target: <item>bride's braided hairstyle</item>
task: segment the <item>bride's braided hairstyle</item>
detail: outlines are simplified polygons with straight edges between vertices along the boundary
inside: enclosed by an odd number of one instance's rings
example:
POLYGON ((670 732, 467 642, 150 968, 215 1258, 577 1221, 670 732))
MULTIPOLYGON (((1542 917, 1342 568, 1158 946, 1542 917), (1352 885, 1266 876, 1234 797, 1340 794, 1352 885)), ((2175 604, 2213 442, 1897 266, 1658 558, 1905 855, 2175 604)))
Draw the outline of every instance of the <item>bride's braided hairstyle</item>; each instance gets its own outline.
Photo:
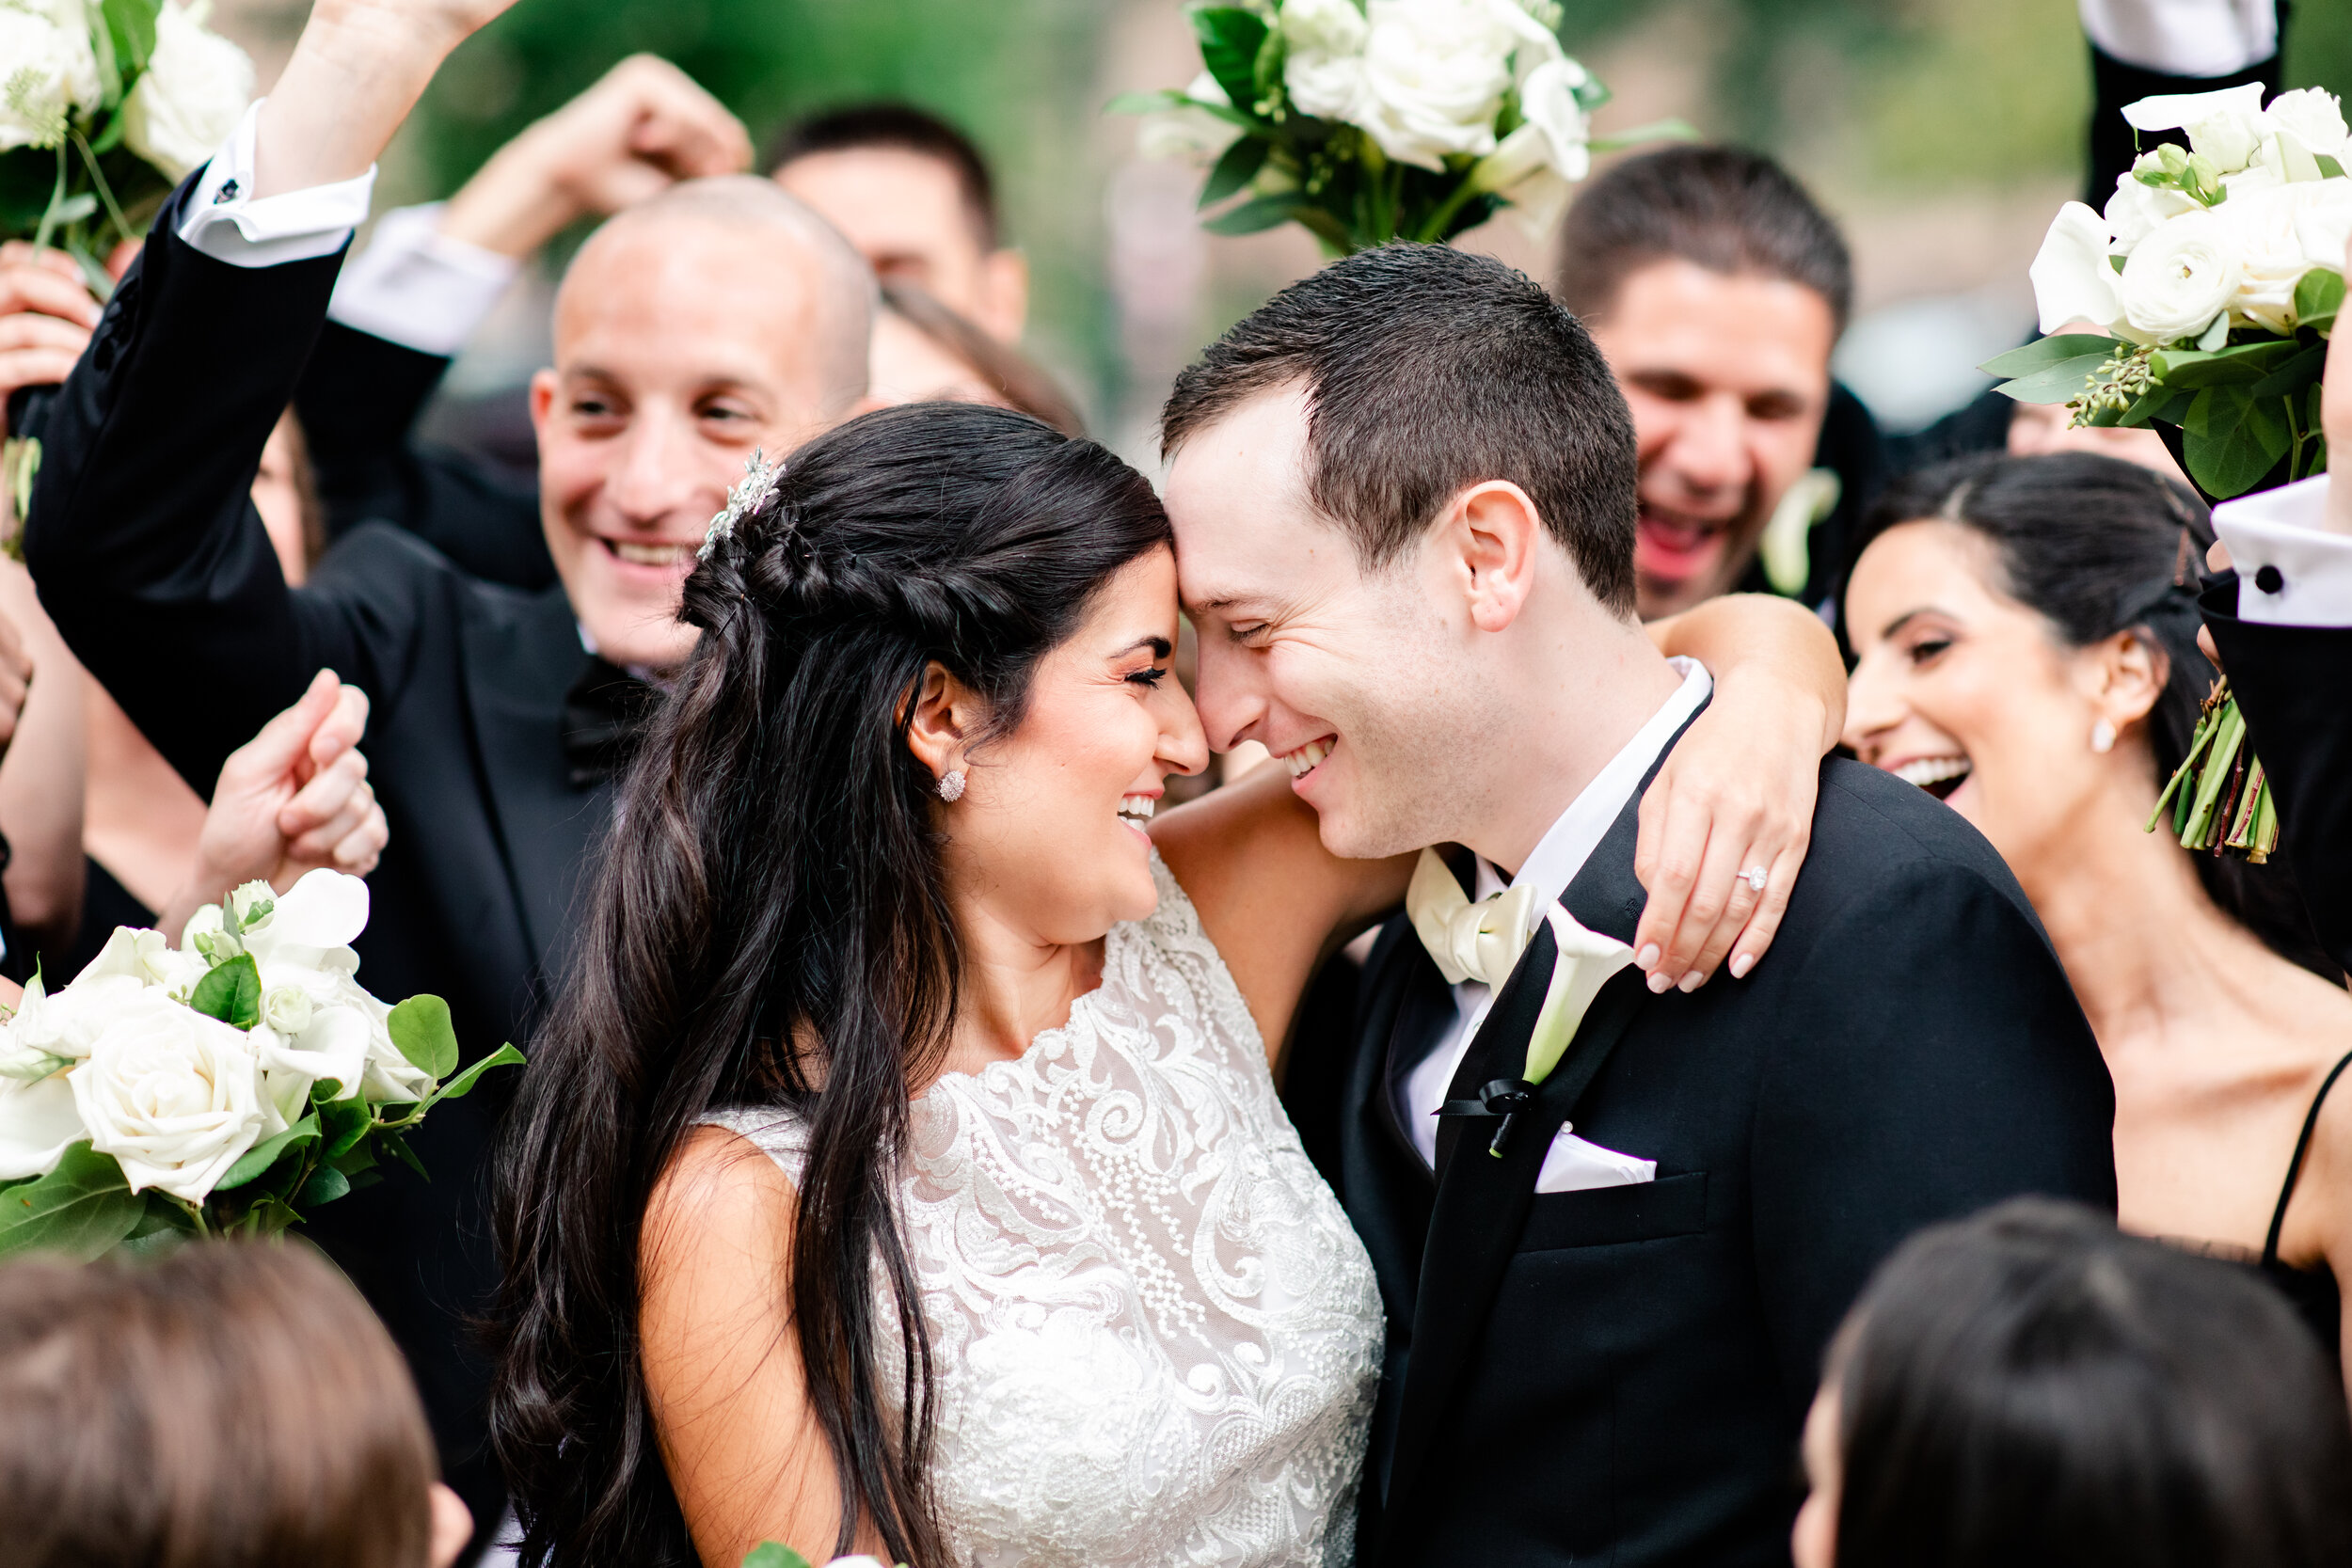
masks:
POLYGON ((526 1528, 525 1562, 691 1566, 698 1560, 667 1482, 642 1374, 636 1327, 642 1225, 650 1193, 700 1116, 724 1106, 787 1106, 807 1127, 788 1297, 810 1398, 838 1469, 844 1553, 863 1520, 895 1560, 940 1568, 946 1554, 927 1480, 935 1405, 928 1348, 892 1194, 914 1089, 936 1075, 955 1012, 961 958, 939 871, 935 780, 905 744, 914 691, 934 661, 982 697, 993 734, 1017 725, 1036 662, 1076 628, 1093 594, 1120 568, 1171 541, 1166 517, 1144 479, 1104 450, 1005 410, 943 403, 894 409, 855 420, 789 456, 771 484, 749 483, 685 583, 681 617, 702 632, 622 788, 611 844, 586 903, 576 961, 533 1053, 500 1164, 499 1230, 505 1264, 492 1428, 526 1528))

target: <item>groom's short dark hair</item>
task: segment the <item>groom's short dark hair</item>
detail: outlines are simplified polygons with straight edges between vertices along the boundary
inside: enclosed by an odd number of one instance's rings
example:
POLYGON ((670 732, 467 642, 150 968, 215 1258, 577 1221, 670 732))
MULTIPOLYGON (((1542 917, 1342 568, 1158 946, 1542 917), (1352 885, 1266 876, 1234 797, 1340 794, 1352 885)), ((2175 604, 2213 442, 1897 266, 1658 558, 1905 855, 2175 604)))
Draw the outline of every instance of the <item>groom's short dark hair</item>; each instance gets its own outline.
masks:
POLYGON ((1184 441, 1262 390, 1300 384, 1309 402, 1309 497, 1319 511, 1352 536, 1368 568, 1392 561, 1418 538, 1452 497, 1482 481, 1509 481, 1525 491, 1597 599, 1615 613, 1632 614, 1636 459, 1630 414, 1603 357, 1581 324, 1529 277, 1499 261, 1441 245, 1393 244, 1350 256, 1287 288, 1213 343, 1177 380, 1161 418, 1162 452, 1171 456, 1184 441))

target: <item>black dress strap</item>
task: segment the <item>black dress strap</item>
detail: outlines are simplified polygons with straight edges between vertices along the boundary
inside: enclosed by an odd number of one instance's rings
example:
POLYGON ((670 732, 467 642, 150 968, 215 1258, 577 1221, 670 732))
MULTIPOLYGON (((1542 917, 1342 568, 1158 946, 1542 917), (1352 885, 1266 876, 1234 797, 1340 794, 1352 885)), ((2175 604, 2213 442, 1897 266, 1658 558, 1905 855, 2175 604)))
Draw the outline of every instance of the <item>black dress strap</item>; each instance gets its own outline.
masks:
POLYGON ((2324 1080, 2312 1101, 2300 1132, 2266 1237, 2262 1261, 2265 1268, 2277 1265, 2284 1219, 2310 1146, 2312 1140, 2320 1112, 2330 1090, 2348 1066, 2352 1066, 2352 1053, 2347 1053, 2334 1066, 2324 1080))

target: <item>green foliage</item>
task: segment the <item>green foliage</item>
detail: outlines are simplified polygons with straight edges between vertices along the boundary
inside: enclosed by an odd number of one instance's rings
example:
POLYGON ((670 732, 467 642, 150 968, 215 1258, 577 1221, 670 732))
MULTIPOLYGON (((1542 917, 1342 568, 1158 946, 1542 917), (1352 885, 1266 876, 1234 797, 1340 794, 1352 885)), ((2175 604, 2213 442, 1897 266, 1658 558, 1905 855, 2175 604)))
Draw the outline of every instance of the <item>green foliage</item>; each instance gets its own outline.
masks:
POLYGON ((812 1568, 807 1560, 792 1548, 775 1542, 762 1542, 743 1558, 741 1568, 812 1568))
POLYGON ((306 1116, 276 1134, 256 1144, 230 1168, 215 1185, 215 1192, 232 1191, 262 1179, 283 1161, 296 1168, 308 1162, 310 1146, 318 1143, 321 1124, 315 1114, 306 1116))
POLYGON ((2016 401, 2033 404, 2063 403, 2083 392, 2086 383, 2109 357, 2128 347, 2107 335, 2066 334, 2044 338, 1985 362, 1980 369, 1988 374, 2008 378, 1995 389, 2016 401))
POLYGON ((1189 13, 1201 51, 1204 65, 1234 107, 1247 110, 1258 104, 1261 97, 1258 64, 1261 53, 1270 42, 1270 30, 1261 14, 1242 8, 1202 6, 1189 13))
POLYGON ((421 995, 401 1002, 391 1009, 388 1025, 392 1041, 411 1065, 439 1080, 456 1069, 460 1053, 446 1002, 437 996, 421 995))
POLYGON ((146 1198, 131 1193, 119 1166, 112 1157, 95 1152, 88 1141, 72 1144, 50 1174, 0 1191, 0 1258, 33 1251, 53 1252, 86 1260, 99 1257, 124 1241, 141 1222, 149 1208, 146 1198))
POLYGON ((190 1008, 241 1029, 250 1029, 260 1022, 262 986, 257 964, 250 955, 242 953, 225 962, 215 964, 198 983, 189 996, 190 1008))
POLYGON ((472 1089, 485 1072, 501 1066, 525 1064, 525 1056, 510 1044, 503 1044, 496 1051, 437 1088, 428 1097, 420 1112, 440 1102, 463 1097, 472 1089))

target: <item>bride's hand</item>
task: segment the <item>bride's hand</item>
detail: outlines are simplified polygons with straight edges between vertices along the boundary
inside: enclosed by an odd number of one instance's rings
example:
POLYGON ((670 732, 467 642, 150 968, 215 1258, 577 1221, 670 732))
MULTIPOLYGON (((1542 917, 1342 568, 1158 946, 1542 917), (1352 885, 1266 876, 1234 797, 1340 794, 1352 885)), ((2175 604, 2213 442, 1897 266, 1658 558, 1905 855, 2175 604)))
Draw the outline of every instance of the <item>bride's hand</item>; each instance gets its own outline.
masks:
POLYGON ((1799 606, 1751 594, 1716 600, 1650 629, 1663 650, 1701 658, 1716 674, 1714 699, 1670 754, 1640 803, 1635 871, 1649 895, 1634 937, 1636 958, 1654 992, 1696 990, 1728 956, 1734 978, 1748 974, 1773 940, 1808 847, 1821 757, 1834 744, 1843 719, 1844 667, 1826 627, 1799 606), (1746 873, 1759 866, 1767 873, 1763 889, 1752 887, 1746 873))

